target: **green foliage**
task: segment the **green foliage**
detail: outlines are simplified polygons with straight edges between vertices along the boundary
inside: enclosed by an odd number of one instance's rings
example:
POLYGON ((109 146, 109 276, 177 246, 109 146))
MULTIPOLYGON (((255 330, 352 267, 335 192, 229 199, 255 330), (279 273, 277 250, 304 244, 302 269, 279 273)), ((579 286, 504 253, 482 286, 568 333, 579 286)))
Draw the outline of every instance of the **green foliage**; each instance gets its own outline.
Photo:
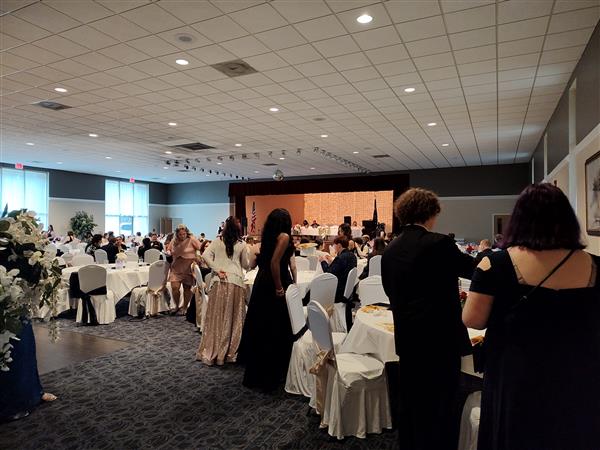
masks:
POLYGON ((93 220, 93 216, 83 211, 77 211, 75 216, 71 218, 70 222, 71 228, 74 233, 78 239, 83 240, 88 233, 92 233, 94 229, 97 225, 93 220))

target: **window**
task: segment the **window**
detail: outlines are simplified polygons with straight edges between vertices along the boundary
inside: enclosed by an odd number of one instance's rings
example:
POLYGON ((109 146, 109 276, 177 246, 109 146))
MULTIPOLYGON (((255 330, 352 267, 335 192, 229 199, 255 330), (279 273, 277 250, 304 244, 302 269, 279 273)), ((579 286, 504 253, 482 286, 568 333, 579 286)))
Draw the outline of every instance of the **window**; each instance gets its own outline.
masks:
POLYGON ((0 168, 0 186, 1 208, 3 211, 7 204, 9 211, 25 208, 37 212, 39 222, 41 222, 44 228, 47 228, 48 218, 48 173, 46 172, 0 168))
POLYGON ((142 184, 111 180, 106 180, 105 185, 105 231, 112 231, 116 234, 131 235, 139 232, 143 235, 148 234, 149 188, 148 184, 142 184))

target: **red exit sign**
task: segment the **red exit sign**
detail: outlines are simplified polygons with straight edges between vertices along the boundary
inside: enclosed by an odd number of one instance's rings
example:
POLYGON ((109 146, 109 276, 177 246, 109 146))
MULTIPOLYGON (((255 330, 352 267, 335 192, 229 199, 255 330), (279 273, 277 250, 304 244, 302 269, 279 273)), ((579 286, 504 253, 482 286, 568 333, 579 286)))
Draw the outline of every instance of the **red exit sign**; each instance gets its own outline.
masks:
POLYGON ((134 178, 130 178, 129 181, 131 183, 135 183, 135 179, 134 178))
POLYGON ((15 169, 23 170, 24 167, 22 163, 15 163, 15 169))

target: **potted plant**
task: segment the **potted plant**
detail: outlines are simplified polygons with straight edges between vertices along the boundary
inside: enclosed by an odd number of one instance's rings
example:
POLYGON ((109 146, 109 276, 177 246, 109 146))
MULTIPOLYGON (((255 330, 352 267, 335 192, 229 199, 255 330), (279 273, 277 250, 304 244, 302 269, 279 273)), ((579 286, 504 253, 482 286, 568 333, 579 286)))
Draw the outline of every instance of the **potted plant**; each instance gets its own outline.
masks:
POLYGON ((86 238, 88 234, 92 234, 94 229, 98 225, 92 220, 94 220, 93 216, 84 211, 77 211, 74 217, 72 217, 70 221, 71 229, 74 233, 78 239, 82 240, 86 238))

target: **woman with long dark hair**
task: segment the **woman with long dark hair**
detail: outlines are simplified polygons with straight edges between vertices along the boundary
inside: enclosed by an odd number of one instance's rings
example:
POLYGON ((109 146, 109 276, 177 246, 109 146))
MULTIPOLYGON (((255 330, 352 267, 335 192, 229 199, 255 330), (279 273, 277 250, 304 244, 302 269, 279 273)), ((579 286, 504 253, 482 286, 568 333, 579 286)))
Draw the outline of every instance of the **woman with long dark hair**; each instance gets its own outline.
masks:
POLYGON ((211 268, 213 273, 209 288, 209 299, 204 323, 201 343, 197 353, 197 359, 208 365, 222 365, 226 362, 236 362, 245 316, 246 289, 244 283, 244 275, 242 269, 249 269, 250 265, 246 245, 241 238, 241 230, 235 218, 230 216, 225 222, 221 236, 216 239, 211 243, 203 254, 203 258, 207 266, 211 268))
POLYGON ((600 448, 600 279, 598 269, 600 258, 583 251, 580 228, 577 218, 567 198, 560 189, 550 184, 544 183, 527 187, 516 202, 502 245, 504 249, 483 258, 476 269, 462 316, 466 326, 479 329, 487 328, 484 344, 485 361, 478 448, 491 450, 560 449, 579 450, 600 448))
POLYGON ((255 280, 250 300, 240 348, 240 358, 246 365, 243 383, 246 387, 271 391, 284 382, 289 362, 293 341, 293 337, 285 299, 285 293, 288 286, 294 282, 290 269, 290 260, 293 256, 294 248, 290 234, 292 225, 289 212, 284 209, 275 209, 269 215, 264 225, 258 262, 259 270, 255 280))

